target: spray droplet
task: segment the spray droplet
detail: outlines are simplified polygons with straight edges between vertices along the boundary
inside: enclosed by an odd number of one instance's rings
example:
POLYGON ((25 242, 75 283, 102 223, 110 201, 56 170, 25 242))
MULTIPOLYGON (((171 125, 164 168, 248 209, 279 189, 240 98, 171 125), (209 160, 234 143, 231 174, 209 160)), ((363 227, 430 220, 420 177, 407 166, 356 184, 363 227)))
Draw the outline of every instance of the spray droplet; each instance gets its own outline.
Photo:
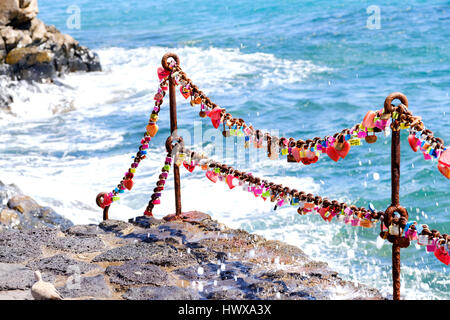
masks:
POLYGON ((204 273, 204 268, 200 266, 201 267, 198 267, 197 271, 198 275, 203 275, 204 273))
POLYGON ((355 257, 355 253, 353 249, 349 249, 347 252, 347 256, 350 258, 354 258, 355 257))
POLYGON ((377 181, 378 179, 379 181, 380 177, 379 173, 375 172, 374 174, 373 172, 373 179, 377 181))
POLYGON ((381 249, 385 242, 385 239, 384 239, 379 236, 378 236, 376 241, 376 245, 377 249, 381 249))

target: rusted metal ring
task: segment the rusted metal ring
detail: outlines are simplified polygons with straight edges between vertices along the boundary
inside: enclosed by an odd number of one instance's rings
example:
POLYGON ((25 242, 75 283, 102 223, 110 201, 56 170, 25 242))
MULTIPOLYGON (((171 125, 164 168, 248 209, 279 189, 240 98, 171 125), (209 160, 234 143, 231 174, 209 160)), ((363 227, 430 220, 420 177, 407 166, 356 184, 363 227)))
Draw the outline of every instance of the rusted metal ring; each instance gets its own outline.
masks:
POLYGON ((390 94, 389 94, 385 100, 384 105, 384 112, 388 114, 392 113, 392 101, 396 99, 399 99, 404 106, 408 107, 408 100, 407 98, 403 93, 399 92, 394 92, 390 94))
POLYGON ((96 198, 96 204, 101 208, 105 208, 102 206, 103 204, 102 198, 108 193, 102 192, 98 194, 96 198))
POLYGON ((401 217, 400 220, 400 226, 405 228, 406 222, 404 221, 408 221, 408 214, 407 209, 400 205, 394 206, 391 205, 384 213, 384 218, 383 222, 388 229, 391 224, 392 224, 393 216, 395 212, 399 213, 401 217), (404 223, 402 223, 402 219, 404 223))
POLYGON ((174 53, 169 53, 171 52, 167 53, 162 57, 162 61, 161 62, 164 69, 168 71, 172 71, 172 69, 169 64, 168 61, 169 58, 173 58, 176 61, 177 65, 180 65, 180 61, 178 56, 174 53))
POLYGON ((166 147, 166 151, 170 154, 171 154, 174 146, 178 144, 182 147, 184 146, 184 142, 182 137, 180 137, 174 138, 173 136, 169 136, 166 141, 165 145, 166 147), (173 145, 172 143, 175 140, 178 142, 173 145))

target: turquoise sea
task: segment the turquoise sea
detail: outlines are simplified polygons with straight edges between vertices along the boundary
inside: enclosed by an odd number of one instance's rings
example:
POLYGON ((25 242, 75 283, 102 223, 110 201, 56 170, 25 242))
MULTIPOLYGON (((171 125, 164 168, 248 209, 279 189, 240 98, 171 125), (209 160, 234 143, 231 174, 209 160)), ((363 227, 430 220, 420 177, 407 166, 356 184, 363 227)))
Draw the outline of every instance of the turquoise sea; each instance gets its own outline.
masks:
MULTIPOLYGON (((12 109, 15 115, 0 114, 0 181, 15 183, 26 193, 77 223, 93 223, 101 221, 101 211, 95 204, 95 196, 101 191, 110 191, 116 186, 129 166, 142 138, 153 104, 153 96, 158 86, 156 70, 164 53, 170 51, 177 53, 184 71, 214 102, 259 128, 276 132, 281 136, 305 139, 332 134, 360 122, 368 110, 380 110, 388 93, 401 90, 408 98, 410 110, 422 117, 426 126, 449 144, 450 108, 450 1, 260 1, 149 1, 39 0, 39 18, 73 37, 99 54, 104 71, 100 73, 66 75, 57 85, 44 84, 34 85, 19 83, 12 89, 15 100, 12 109), (379 26, 372 18, 379 11, 379 26), (79 11, 79 26, 73 25, 79 11)), ((298 246, 312 258, 326 262, 346 279, 372 286, 389 296, 392 292, 390 243, 378 248, 375 242, 380 229, 362 229, 336 223, 325 223, 319 215, 299 216, 294 208, 282 208, 274 211, 271 205, 236 188, 230 191, 225 184, 211 184, 197 168, 191 175, 182 167, 182 192, 183 210, 201 210, 231 227, 237 227, 298 246)), ((202 119, 182 96, 178 95, 178 123, 188 144, 213 152, 216 159, 257 175, 291 187, 365 207, 371 202, 380 211, 390 205, 390 136, 379 135, 378 143, 353 148, 345 159, 336 163, 325 156, 311 166, 288 163, 284 160, 272 161, 258 154, 250 158, 241 151, 223 157, 217 146, 223 141, 207 142, 211 122, 202 119)), ((436 161, 425 161, 421 153, 415 153, 409 148, 406 131, 402 133, 401 158, 401 204, 409 210, 410 219, 450 234, 450 182, 439 173, 436 161)), ((450 269, 422 248, 411 247, 402 250, 402 297, 409 299, 450 299, 450 269)), ((168 100, 164 102, 159 121, 160 130, 150 145, 148 158, 138 168, 133 191, 125 194, 110 210, 111 218, 124 220, 142 214, 151 194, 164 159, 164 142, 169 132, 168 100)), ((174 211, 173 184, 169 178, 167 189, 154 213, 158 218, 174 211)), ((336 292, 333 298, 351 297, 351 292, 336 292)))

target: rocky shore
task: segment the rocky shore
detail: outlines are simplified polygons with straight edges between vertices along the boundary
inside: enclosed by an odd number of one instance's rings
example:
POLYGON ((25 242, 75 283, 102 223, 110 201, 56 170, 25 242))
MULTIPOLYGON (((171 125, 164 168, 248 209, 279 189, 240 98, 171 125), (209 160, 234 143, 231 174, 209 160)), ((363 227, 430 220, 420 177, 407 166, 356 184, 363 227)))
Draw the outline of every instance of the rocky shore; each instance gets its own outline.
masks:
MULTIPOLYGON (((38 10, 38 0, 1 0, 0 5, 0 76, 15 80, 47 82, 65 73, 79 71, 101 71, 101 66, 98 55, 80 44, 69 35, 60 33, 54 26, 47 25, 37 18, 38 10)), ((8 109, 13 100, 12 96, 7 93, 4 88, 0 88, 0 109, 8 109)))
POLYGON ((116 300, 173 299, 224 299, 228 300, 245 299, 384 299, 376 289, 342 280, 337 273, 329 269, 326 263, 314 261, 304 254, 301 249, 278 241, 271 241, 245 231, 231 229, 216 221, 206 214, 197 212, 187 221, 170 221, 142 216, 128 222, 113 220, 104 221, 97 225, 73 225, 50 209, 39 206, 34 200, 21 194, 16 186, 0 183, 0 299, 32 299, 30 289, 34 282, 33 270, 40 270, 44 280, 54 284, 64 299, 112 299, 116 300))

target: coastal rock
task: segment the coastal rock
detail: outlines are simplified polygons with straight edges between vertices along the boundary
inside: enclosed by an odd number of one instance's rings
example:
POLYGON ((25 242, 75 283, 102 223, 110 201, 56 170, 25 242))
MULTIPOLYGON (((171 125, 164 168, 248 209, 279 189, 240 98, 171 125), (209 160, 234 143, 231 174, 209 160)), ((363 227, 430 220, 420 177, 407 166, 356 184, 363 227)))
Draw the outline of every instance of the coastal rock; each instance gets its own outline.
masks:
POLYGON ((28 22, 32 19, 37 16, 38 12, 38 5, 37 0, 2 0, 0 4, 0 26, 9 24, 15 26, 20 26, 28 22))
POLYGON ((39 270, 44 272, 53 274, 58 275, 71 275, 74 273, 84 274, 93 270, 102 270, 99 266, 81 261, 70 259, 67 255, 63 254, 58 254, 53 256, 44 258, 39 260, 30 261, 26 266, 34 270, 39 270))
POLYGON ((95 237, 102 234, 106 234, 105 233, 98 225, 92 224, 88 224, 90 225, 78 225, 72 226, 65 230, 64 232, 69 235, 83 237, 95 237))
POLYGON ((65 298, 77 298, 84 297, 89 298, 94 297, 97 299, 106 298, 110 298, 112 294, 111 290, 107 284, 103 275, 102 274, 90 277, 81 277, 80 282, 74 281, 68 281, 64 287, 57 288, 61 295, 65 298))
POLYGON ((156 265, 150 264, 146 261, 135 260, 135 261, 126 262, 126 263, 120 266, 110 266, 106 269, 106 273, 110 278, 110 282, 115 283, 122 285, 134 285, 149 284, 157 286, 164 286, 168 285, 169 281, 169 276, 167 272, 156 265))
POLYGON ((97 256, 93 260, 93 262, 108 261, 126 261, 138 259, 145 259, 149 263, 162 266, 169 266, 174 267, 196 263, 195 257, 191 254, 187 253, 185 249, 178 249, 172 246, 158 243, 148 243, 138 242, 138 243, 127 245, 109 250, 97 256))
POLYGON ((1 180, 0 182, 0 206, 2 205, 6 205, 9 199, 15 195, 20 194, 22 193, 18 187, 13 184, 5 185, 1 180))
MULTIPOLYGON (((33 270, 22 265, 18 264, 0 263, 0 290, 23 290, 31 288, 35 281, 34 274, 33 270)), ((43 278, 45 281, 54 282, 54 277, 44 273, 43 278)))
POLYGON ((45 227, 19 230, 13 229, 0 230, 0 299, 30 299, 26 292, 33 283, 33 270, 38 269, 43 271, 44 278, 55 285, 65 299, 126 299, 133 300, 156 299, 284 299, 288 300, 349 299, 384 299, 378 290, 344 280, 325 263, 312 260, 299 248, 277 241, 268 240, 241 230, 230 229, 209 218, 198 221, 173 221, 167 222, 142 219, 141 223, 106 220, 99 225, 76 225, 62 230, 54 227, 45 227), (165 241, 167 233, 179 238, 184 238, 182 242, 170 244, 165 241), (146 236, 153 233, 153 237, 146 236))
MULTIPOLYGON (((37 18, 38 0, 1 0, 0 5, 0 74, 15 80, 22 80, 30 82, 51 82, 56 77, 69 72, 90 72, 102 70, 98 55, 86 47, 81 45, 71 35, 63 34, 54 26, 47 25, 37 18)), ((0 90, 0 108, 8 110, 12 99, 11 95, 5 95, 0 90)))
POLYGON ((163 287, 154 287, 144 286, 146 287, 132 288, 128 289, 122 297, 128 300, 197 300, 201 298, 198 293, 192 290, 173 286, 163 287))
POLYGON ((48 246, 52 248, 61 250, 67 252, 78 253, 97 252, 102 250, 105 246, 103 242, 100 238, 86 237, 67 236, 65 237, 59 237, 54 239, 48 243, 48 246))
POLYGON ((15 185, 6 185, 0 182, 0 225, 10 228, 25 229, 23 228, 55 227, 59 226, 63 228, 67 228, 73 225, 71 221, 66 219, 57 213, 52 208, 40 206, 35 200, 28 196, 21 194, 20 190, 15 185), (6 202, 7 207, 2 207, 5 202, 6 202))
POLYGON ((19 213, 14 210, 8 209, 9 208, 5 208, 0 210, 0 224, 1 224, 9 228, 13 228, 19 225, 20 223, 20 218, 19 213))

